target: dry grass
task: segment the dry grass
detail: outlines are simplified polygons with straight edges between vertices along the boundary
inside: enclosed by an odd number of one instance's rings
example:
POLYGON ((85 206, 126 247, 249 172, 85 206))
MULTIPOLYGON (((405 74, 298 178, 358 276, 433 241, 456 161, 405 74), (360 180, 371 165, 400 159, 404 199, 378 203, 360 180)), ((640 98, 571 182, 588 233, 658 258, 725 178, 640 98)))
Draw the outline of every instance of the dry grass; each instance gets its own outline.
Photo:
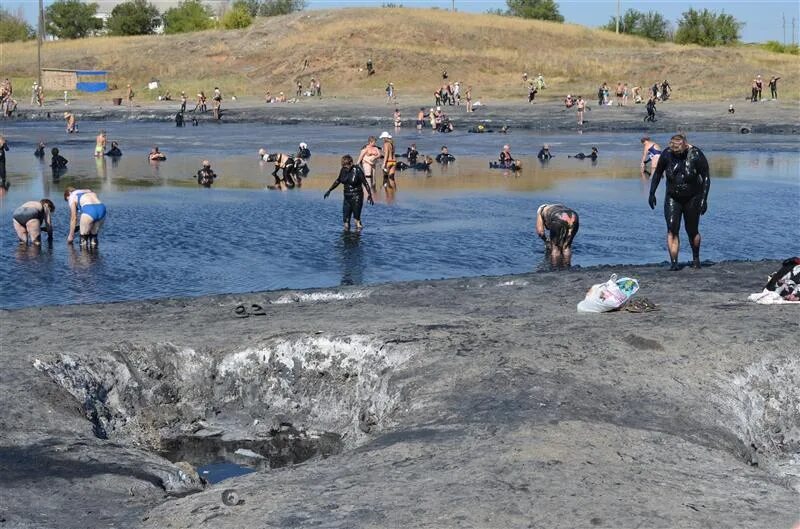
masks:
MULTIPOLYGON (((400 94, 429 96, 440 82, 441 69, 447 69, 451 79, 472 85, 477 98, 518 98, 524 93, 520 74, 545 74, 551 89, 541 95, 562 97, 566 93, 582 93, 592 99, 600 82, 650 85, 667 77, 683 100, 743 99, 755 74, 782 76, 780 92, 785 99, 800 99, 800 57, 769 52, 755 47, 706 48, 660 44, 575 25, 425 9, 376 9, 314 11, 261 20, 246 30, 200 32, 182 35, 116 38, 109 37, 47 43, 43 50, 45 67, 107 69, 113 72, 112 81, 121 87, 130 82, 141 88, 154 77, 175 94, 184 89, 191 97, 199 90, 219 85, 228 94, 261 96, 266 89, 294 93, 294 81, 300 76, 306 85, 311 76, 322 79, 324 94, 354 97, 380 95, 387 81, 392 80, 400 94), (378 74, 369 78, 359 70, 371 56, 378 74)), ((35 77, 36 43, 0 44, 0 75, 9 77, 24 87, 35 77)))

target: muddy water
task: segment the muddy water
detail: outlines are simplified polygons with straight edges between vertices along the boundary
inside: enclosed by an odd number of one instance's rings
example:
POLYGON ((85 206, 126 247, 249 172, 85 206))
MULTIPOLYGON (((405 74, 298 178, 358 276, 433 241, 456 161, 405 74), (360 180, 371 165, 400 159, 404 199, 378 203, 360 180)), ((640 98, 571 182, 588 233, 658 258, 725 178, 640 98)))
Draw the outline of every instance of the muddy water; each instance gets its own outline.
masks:
MULTIPOLYGON (((6 165, 12 187, 0 197, 0 305, 5 308, 62 303, 77 303, 447 277, 527 272, 545 267, 540 243, 533 234, 534 209, 542 202, 563 202, 580 211, 581 227, 574 246, 574 266, 665 261, 664 222, 659 206, 654 213, 646 204, 648 183, 638 177, 639 137, 631 134, 541 135, 517 130, 508 135, 393 131, 399 152, 414 141, 421 153, 435 155, 444 143, 457 158, 455 164, 434 167, 431 173, 400 172, 397 194, 377 193, 375 206, 365 208, 363 233, 343 233, 340 226, 341 198, 338 189, 328 201, 320 196, 336 174, 341 153, 356 154, 367 136, 382 131, 354 127, 214 125, 178 129, 167 124, 84 123, 81 134, 68 136, 54 124, 24 123, 1 127, 10 144, 6 165), (67 185, 94 188, 110 209, 98 252, 90 253, 65 245, 67 215, 61 194, 67 185), (39 249, 16 246, 10 214, 23 201, 49 196, 57 203, 55 245, 39 249), (312 148, 311 172, 302 189, 284 193, 267 190, 271 168, 255 160, 258 147, 291 153, 302 140, 312 148), (67 173, 56 177, 31 154, 40 138, 71 161, 67 173), (102 125, 126 154, 116 163, 91 157, 96 130, 102 125), (524 163, 522 172, 514 174, 486 168, 505 142, 524 163), (203 159, 211 159, 219 178, 213 190, 199 189, 192 177, 203 159), (160 164, 148 164, 145 152, 156 143, 169 158, 160 164), (598 163, 567 158, 571 153, 588 152, 594 144, 601 151, 598 163), (533 155, 545 141, 557 157, 544 166, 533 155)), ((799 252, 800 155, 795 137, 697 133, 689 138, 709 156, 713 177, 708 214, 701 220, 704 260, 782 258, 799 252)))

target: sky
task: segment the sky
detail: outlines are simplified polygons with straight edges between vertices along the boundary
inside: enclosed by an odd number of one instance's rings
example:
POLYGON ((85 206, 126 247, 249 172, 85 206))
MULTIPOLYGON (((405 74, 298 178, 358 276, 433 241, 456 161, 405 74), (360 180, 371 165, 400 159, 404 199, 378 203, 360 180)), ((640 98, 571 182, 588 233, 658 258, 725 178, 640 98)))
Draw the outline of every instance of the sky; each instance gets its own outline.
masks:
MULTIPOLYGON (((786 19, 786 42, 792 42, 792 19, 795 19, 795 34, 800 33, 800 3, 796 0, 700 0, 692 2, 681 0, 620 0, 621 13, 630 8, 646 11, 652 10, 660 13, 675 25, 682 13, 692 7, 731 14, 738 20, 745 23, 741 33, 744 42, 762 42, 768 40, 784 41, 782 14, 786 19)), ((456 10, 471 12, 484 12, 491 9, 506 9, 505 0, 308 0, 308 9, 317 9, 347 7, 378 7, 386 3, 400 4, 406 7, 438 7, 442 9, 450 9, 455 1, 456 10)), ((616 12, 617 0, 557 0, 561 13, 568 22, 594 27, 604 25, 616 12)), ((0 0, 3 8, 14 13, 21 6, 28 21, 35 21, 37 0, 0 0)), ((45 0, 46 6, 53 0, 45 0)))

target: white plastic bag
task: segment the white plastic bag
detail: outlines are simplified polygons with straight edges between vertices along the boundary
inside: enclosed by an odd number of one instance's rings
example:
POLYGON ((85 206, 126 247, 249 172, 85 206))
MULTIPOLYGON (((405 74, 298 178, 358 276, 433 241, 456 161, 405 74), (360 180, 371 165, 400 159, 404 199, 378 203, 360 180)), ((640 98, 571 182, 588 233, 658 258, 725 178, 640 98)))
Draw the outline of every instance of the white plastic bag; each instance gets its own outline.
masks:
POLYGON ((624 306, 633 295, 638 291, 639 287, 638 280, 626 277, 618 279, 616 274, 613 274, 607 282, 594 285, 589 289, 584 300, 577 305, 578 312, 590 312, 595 313, 606 312, 616 310, 624 306))

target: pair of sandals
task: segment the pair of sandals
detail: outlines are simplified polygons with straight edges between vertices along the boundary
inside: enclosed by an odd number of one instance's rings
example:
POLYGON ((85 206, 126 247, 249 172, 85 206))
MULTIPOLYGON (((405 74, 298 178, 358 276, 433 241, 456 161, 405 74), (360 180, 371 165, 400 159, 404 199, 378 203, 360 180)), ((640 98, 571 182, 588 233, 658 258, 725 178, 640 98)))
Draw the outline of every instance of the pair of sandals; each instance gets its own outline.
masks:
POLYGON ((625 305, 624 311, 625 310, 632 313, 642 313, 656 311, 660 308, 652 302, 646 298, 636 298, 625 305))
POLYGON ((234 315, 239 318, 246 318, 252 316, 266 316, 267 314, 262 306, 254 303, 250 305, 250 310, 244 305, 238 305, 234 310, 234 315))

